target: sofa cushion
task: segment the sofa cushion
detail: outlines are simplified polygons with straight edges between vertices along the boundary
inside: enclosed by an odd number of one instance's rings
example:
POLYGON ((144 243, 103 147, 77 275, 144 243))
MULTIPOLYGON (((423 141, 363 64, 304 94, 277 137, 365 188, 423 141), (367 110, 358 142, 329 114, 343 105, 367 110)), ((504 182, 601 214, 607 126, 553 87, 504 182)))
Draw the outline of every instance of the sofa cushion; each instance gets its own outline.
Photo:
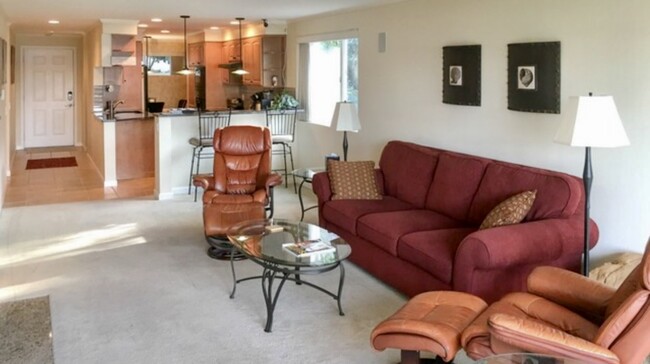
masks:
POLYGON ((493 207, 510 196, 522 191, 537 190, 536 201, 524 221, 531 221, 552 218, 565 218, 574 214, 579 206, 582 195, 582 183, 578 178, 561 173, 535 168, 522 166, 503 162, 492 162, 487 168, 471 206, 468 219, 472 223, 479 225, 493 207))
POLYGON ((490 161, 486 159, 456 153, 446 152, 440 154, 433 181, 429 190, 427 199, 426 208, 434 210, 459 220, 466 220, 473 199, 475 195, 487 165, 490 161))
POLYGON ((332 200, 352 199, 371 200, 377 200, 382 198, 376 181, 373 161, 365 161, 345 162, 332 160, 328 162, 327 169, 332 191, 332 200))
POLYGON ((362 238, 367 240, 393 255, 397 255, 397 243, 400 238, 406 234, 419 231, 465 227, 465 225, 461 222, 434 211, 423 209, 408 210, 376 213, 368 214, 360 218, 357 224, 357 235, 362 238))
POLYGON ((510 197, 497 205, 491 210, 481 224, 479 230, 520 223, 526 216, 532 207, 535 200, 536 190, 532 191, 525 191, 510 197))
POLYGON ((384 195, 390 195, 417 207, 420 208, 424 207, 428 191, 433 177, 437 162, 437 157, 440 152, 433 149, 406 142, 396 141, 391 141, 384 148, 379 162, 379 166, 383 173, 384 179, 384 195))
POLYGON ((413 264, 426 271, 445 283, 451 284, 453 272, 453 265, 457 248, 463 239, 477 229, 473 228, 456 228, 454 229, 445 229, 417 232, 404 235, 399 241, 397 249, 399 257, 413 264))
POLYGON ((384 196, 382 200, 343 200, 329 201, 325 203, 321 212, 326 221, 330 222, 353 234, 357 234, 357 221, 360 217, 370 213, 413 209, 414 206, 390 196, 384 196))

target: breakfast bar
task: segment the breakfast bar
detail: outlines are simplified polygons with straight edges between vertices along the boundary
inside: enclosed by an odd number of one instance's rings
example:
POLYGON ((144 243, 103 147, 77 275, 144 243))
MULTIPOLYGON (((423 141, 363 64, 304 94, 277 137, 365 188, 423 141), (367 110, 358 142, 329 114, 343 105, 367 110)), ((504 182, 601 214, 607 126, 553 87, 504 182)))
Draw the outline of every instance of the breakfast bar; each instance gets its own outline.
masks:
MULTIPOLYGON (((155 180, 154 197, 160 200, 172 199, 175 194, 187 193, 189 173, 193 148, 188 143, 189 139, 198 135, 198 112, 189 113, 163 112, 155 116, 154 132, 155 136, 155 180)), ((266 116, 264 111, 244 110, 232 110, 230 125, 251 125, 266 126, 266 116)), ((200 172, 211 173, 212 163, 204 163, 200 172)))

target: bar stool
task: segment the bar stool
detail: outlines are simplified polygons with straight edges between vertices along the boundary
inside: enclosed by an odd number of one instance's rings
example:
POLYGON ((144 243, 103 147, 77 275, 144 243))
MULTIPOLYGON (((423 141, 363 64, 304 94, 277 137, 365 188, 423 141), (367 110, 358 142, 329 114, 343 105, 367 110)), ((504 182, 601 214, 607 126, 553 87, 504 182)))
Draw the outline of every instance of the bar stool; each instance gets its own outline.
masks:
MULTIPOLYGON (((199 174, 200 168, 200 159, 211 159, 214 157, 213 138, 215 130, 229 126, 231 115, 231 110, 229 109, 227 111, 211 112, 199 112, 198 118, 199 136, 190 138, 188 142, 193 148, 191 166, 188 187, 188 194, 191 194, 194 175, 199 174)), ((197 188, 195 186, 194 201, 197 200, 197 188)))
MULTIPOLYGON (((287 155, 289 156, 291 165, 291 171, 295 170, 292 153, 292 146, 295 136, 295 128, 297 112, 297 108, 291 108, 287 109, 273 110, 266 109, 266 124, 271 133, 273 146, 281 146, 281 149, 275 147, 272 151, 272 155, 282 155, 284 168, 273 171, 282 171, 285 179, 285 187, 288 188, 288 180, 289 172, 287 164, 287 155)), ((295 176, 293 177, 294 192, 298 193, 295 176)))

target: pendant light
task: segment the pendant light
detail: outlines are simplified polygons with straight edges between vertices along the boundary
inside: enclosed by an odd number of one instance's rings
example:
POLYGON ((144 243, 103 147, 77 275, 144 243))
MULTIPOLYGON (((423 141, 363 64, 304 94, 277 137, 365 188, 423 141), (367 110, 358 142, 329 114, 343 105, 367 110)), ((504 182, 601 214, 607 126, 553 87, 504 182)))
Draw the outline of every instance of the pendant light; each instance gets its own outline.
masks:
POLYGON ((249 73, 248 71, 244 70, 243 65, 243 50, 242 41, 241 22, 246 18, 244 18, 239 17, 235 19, 238 21, 239 33, 239 50, 241 66, 232 72, 233 74, 240 75, 244 75, 249 73))
POLYGON ((179 71, 176 73, 183 75, 189 75, 193 73, 193 71, 188 68, 187 63, 188 54, 187 53, 187 34, 186 25, 187 19, 191 17, 188 15, 182 15, 179 17, 183 18, 184 26, 184 67, 179 71))

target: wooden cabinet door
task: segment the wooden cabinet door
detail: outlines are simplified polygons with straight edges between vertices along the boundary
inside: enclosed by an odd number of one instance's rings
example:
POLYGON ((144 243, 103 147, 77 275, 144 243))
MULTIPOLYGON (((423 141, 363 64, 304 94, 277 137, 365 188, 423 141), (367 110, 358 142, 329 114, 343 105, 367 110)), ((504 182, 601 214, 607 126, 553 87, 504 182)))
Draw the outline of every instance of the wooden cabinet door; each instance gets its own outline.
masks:
POLYGON ((188 66, 194 66, 203 65, 205 64, 204 49, 204 43, 193 43, 188 45, 188 66))
POLYGON ((243 41, 243 66, 245 70, 249 72, 249 73, 243 76, 244 84, 251 85, 261 85, 261 54, 262 48, 261 37, 255 37, 251 38, 248 38, 243 41))

